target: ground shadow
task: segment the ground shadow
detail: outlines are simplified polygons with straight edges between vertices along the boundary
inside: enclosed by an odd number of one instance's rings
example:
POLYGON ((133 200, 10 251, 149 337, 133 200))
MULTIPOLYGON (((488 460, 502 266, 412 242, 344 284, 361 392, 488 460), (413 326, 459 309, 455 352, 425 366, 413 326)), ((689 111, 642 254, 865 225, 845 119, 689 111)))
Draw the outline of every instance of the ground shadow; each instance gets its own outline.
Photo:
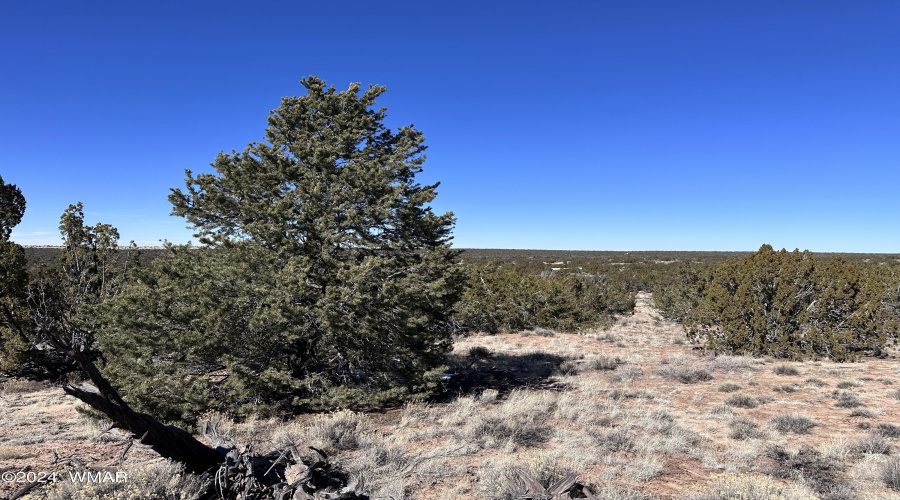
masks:
POLYGON ((523 387, 546 390, 564 390, 567 386, 550 377, 560 374, 569 358, 547 353, 508 354, 492 353, 485 349, 474 348, 467 354, 449 354, 447 361, 450 368, 442 380, 442 390, 435 398, 439 400, 445 400, 463 394, 478 393, 486 389, 494 389, 504 393, 515 388, 523 387))

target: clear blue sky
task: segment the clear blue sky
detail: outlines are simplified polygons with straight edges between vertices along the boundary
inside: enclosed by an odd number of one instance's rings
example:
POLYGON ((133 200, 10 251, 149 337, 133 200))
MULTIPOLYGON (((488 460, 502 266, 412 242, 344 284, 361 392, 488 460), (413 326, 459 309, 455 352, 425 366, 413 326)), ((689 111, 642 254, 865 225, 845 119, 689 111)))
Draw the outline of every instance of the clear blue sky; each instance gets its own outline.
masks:
POLYGON ((900 169, 900 1, 692 1, 402 2, 216 1, 90 2, 0 0, 0 176, 24 190, 28 212, 12 238, 21 244, 58 244, 57 218, 70 202, 83 201, 88 223, 103 222, 118 226, 123 240, 151 246, 162 239, 183 243, 192 237, 183 220, 169 216, 168 188, 183 186, 184 168, 203 172, 219 151, 237 149, 262 138, 266 115, 283 96, 303 93, 299 78, 315 74, 343 90, 351 81, 387 85, 382 101, 391 127, 413 123, 425 133, 430 148, 422 182, 442 181, 434 209, 457 214, 456 247, 624 250, 754 250, 761 244, 818 251, 900 252, 897 199, 900 169))

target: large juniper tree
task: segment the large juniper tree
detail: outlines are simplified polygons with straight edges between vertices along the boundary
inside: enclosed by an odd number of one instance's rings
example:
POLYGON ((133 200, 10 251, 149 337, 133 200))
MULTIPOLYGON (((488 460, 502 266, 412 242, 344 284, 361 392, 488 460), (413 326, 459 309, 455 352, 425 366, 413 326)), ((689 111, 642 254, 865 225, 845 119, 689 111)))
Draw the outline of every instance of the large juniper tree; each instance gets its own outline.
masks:
POLYGON ((424 163, 424 135, 410 125, 393 131, 384 124, 386 110, 374 106, 385 87, 351 85, 347 91, 337 91, 314 76, 302 80, 306 95, 285 98, 269 117, 264 141, 250 143, 242 152, 220 153, 212 164, 215 173, 187 174, 185 190, 175 189, 170 196, 174 212, 191 222, 202 245, 199 249, 175 247, 141 272, 111 310, 111 325, 103 339, 109 361, 107 370, 137 404, 176 420, 213 406, 259 408, 325 406, 408 396, 425 391, 437 376, 450 342, 452 308, 462 284, 450 245, 453 214, 435 215, 429 206, 438 185, 419 185, 414 179, 424 163))
POLYGON ((885 288, 878 275, 868 274, 837 255, 826 261, 817 259, 809 252, 775 250, 769 245, 763 245, 758 251, 738 260, 732 259, 717 267, 711 279, 707 282, 693 318, 685 319, 684 324, 690 337, 696 341, 705 341, 707 350, 744 354, 767 355, 797 359, 828 357, 836 361, 856 360, 860 355, 879 353, 896 333, 896 325, 885 316, 882 304, 885 288))

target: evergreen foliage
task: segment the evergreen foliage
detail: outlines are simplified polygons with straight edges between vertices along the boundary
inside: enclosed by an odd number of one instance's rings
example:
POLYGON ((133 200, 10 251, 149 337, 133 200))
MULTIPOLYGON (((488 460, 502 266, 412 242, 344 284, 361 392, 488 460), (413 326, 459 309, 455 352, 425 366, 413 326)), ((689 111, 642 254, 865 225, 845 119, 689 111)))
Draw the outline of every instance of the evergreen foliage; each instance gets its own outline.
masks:
POLYGON ((264 142, 252 142, 241 152, 221 153, 212 164, 215 173, 187 174, 185 190, 175 189, 170 196, 174 212, 193 224, 203 248, 171 247, 167 253, 136 273, 133 281, 109 308, 102 342, 107 355, 106 371, 139 407, 171 419, 187 419, 212 407, 248 411, 360 405, 421 394, 436 385, 453 328, 450 315, 462 285, 462 271, 450 246, 453 214, 436 215, 429 207, 438 184, 422 186, 414 181, 425 160, 423 134, 409 125, 392 132, 384 124, 385 110, 373 108, 385 88, 375 85, 361 92, 358 83, 339 93, 314 76, 301 80, 307 95, 284 98, 269 117, 264 142))
POLYGON ((884 287, 880 280, 872 279, 858 267, 837 256, 827 260, 816 260, 809 251, 774 251, 770 245, 763 245, 759 250, 740 260, 731 260, 717 267, 692 318, 684 321, 685 327, 694 341, 706 341, 705 347, 711 351, 774 356, 793 359, 828 357, 836 361, 850 361, 865 353, 878 353, 895 332, 895 325, 885 318, 882 306, 884 287))
POLYGON ((7 241, 0 242, 3 254, 0 272, 3 276, 3 293, 6 305, 4 311, 5 325, 0 337, 0 369, 8 373, 26 374, 40 377, 57 376, 76 368, 68 352, 76 352, 93 361, 100 355, 96 350, 94 333, 98 327, 96 307, 117 291, 124 277, 127 260, 119 262, 116 257, 119 235, 115 228, 106 224, 84 225, 83 205, 79 203, 68 207, 61 216, 59 228, 64 244, 62 251, 57 250, 57 260, 54 265, 43 268, 32 276, 27 274, 24 250, 19 246, 7 241))
POLYGON ((664 317, 679 322, 692 319, 705 293, 706 287, 712 278, 714 266, 685 262, 670 265, 669 269, 655 280, 652 287, 653 299, 655 306, 664 317))
POLYGON ((6 184, 0 176, 0 371, 12 371, 28 361, 34 353, 28 338, 24 334, 27 322, 27 313, 25 305, 28 278, 24 250, 21 246, 9 240, 12 228, 20 222, 25 210, 26 203, 20 189, 14 184, 6 184))
POLYGON ((470 267, 467 285, 461 299, 456 307, 457 319, 466 330, 492 333, 517 331, 534 328, 546 328, 563 331, 576 331, 600 325, 610 314, 634 311, 635 294, 628 291, 625 282, 578 274, 550 275, 537 275, 499 263, 488 263, 470 267))

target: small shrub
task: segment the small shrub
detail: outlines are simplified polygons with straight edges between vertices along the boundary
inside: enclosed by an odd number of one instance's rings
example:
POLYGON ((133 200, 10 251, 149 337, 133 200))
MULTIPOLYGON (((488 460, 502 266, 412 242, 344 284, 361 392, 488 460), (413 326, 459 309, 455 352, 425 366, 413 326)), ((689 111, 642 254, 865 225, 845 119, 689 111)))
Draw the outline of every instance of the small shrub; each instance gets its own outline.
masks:
POLYGON ((596 433, 588 430, 588 434, 592 436, 601 447, 608 451, 631 451, 634 447, 634 436, 627 428, 618 428, 604 434, 596 433))
POLYGON ((796 376, 800 375, 799 371, 793 366, 784 364, 776 365, 773 370, 775 374, 779 375, 788 376, 796 376))
POLYGON ((726 392, 726 393, 738 391, 743 388, 739 385, 734 383, 726 383, 719 386, 718 389, 719 392, 726 392))
POLYGON ((724 403, 729 406, 737 407, 741 408, 752 409, 758 407, 760 403, 757 398, 749 395, 743 394, 735 394, 730 397, 726 399, 724 403))
POLYGON ((835 404, 836 407, 845 408, 856 408, 861 406, 865 406, 858 398, 854 393, 844 392, 839 393, 837 398, 838 400, 835 404))
POLYGON ((780 433, 806 434, 810 432, 812 428, 819 424, 807 416, 794 414, 781 414, 775 416, 770 420, 770 424, 780 433))
POLYGON ((799 389, 798 387, 790 385, 784 385, 776 387, 773 389, 775 392, 782 393, 793 393, 798 391, 799 389))
POLYGON ((619 362, 618 359, 607 356, 601 355, 596 358, 590 359, 589 364, 590 368, 596 370, 606 370, 604 371, 615 370, 618 366, 619 362))
POLYGON ((900 389, 896 389, 888 392, 888 396, 898 400, 900 400, 900 389))
POLYGON ((638 379, 643 375, 643 371, 640 367, 634 366, 627 366, 627 367, 619 369, 611 376, 611 381, 615 382, 630 383, 638 379))
POLYGON ((813 377, 809 377, 811 378, 807 378, 804 382, 807 384, 812 385, 819 387, 825 386, 828 384, 821 379, 813 377))
POLYGON ((803 444, 796 453, 789 452, 780 446, 770 446, 766 451, 766 455, 773 460, 774 464, 769 474, 777 478, 783 479, 802 480, 811 486, 818 493, 825 494, 838 485, 837 476, 841 465, 824 456, 817 450, 809 445, 803 444))
POLYGON ((881 463, 880 470, 880 477, 887 487, 895 491, 900 491, 900 458, 896 457, 891 457, 891 458, 881 463))
POLYGON ((882 435, 873 432, 857 440, 851 447, 851 451, 857 455, 870 454, 882 454, 886 455, 890 453, 891 446, 882 435))
POLYGON ((900 426, 888 423, 878 423, 875 428, 875 432, 882 436, 886 438, 900 438, 900 426))
POLYGON ((762 437, 762 433, 758 429, 758 425, 754 422, 744 417, 738 417, 729 422, 730 431, 729 435, 730 439, 743 440, 762 437))
POLYGON ((685 384, 693 384, 699 382, 712 380, 713 376, 707 371, 702 369, 696 369, 689 366, 676 364, 669 364, 659 371, 659 374, 668 379, 673 379, 685 384))
POLYGON ((858 387, 862 384, 858 383, 860 382, 847 380, 846 381, 842 381, 837 384, 837 388, 840 389, 848 389, 858 387))
POLYGON ((339 451, 356 449, 359 445, 359 437, 370 430, 370 423, 363 415, 347 410, 344 410, 321 416, 314 421, 309 433, 311 438, 327 451, 339 451))
POLYGON ((852 410, 849 416, 852 417, 871 418, 875 418, 875 414, 867 409, 861 408, 852 410))

